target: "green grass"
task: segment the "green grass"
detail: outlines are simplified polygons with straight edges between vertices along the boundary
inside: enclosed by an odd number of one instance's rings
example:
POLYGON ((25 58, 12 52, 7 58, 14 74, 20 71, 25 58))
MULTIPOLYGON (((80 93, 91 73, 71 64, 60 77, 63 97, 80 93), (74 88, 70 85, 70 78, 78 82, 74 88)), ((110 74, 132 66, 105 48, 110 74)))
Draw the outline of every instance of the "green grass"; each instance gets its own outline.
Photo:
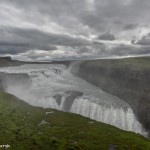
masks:
POLYGON ((84 65, 85 64, 89 66, 103 66, 103 67, 105 66, 110 68, 111 67, 120 68, 124 67, 122 68, 130 68, 136 70, 149 70, 150 68, 150 57, 132 57, 130 58, 114 59, 100 59, 96 60, 84 61, 84 65))
POLYGON ((117 148, 117 150, 150 150, 150 141, 142 136, 131 132, 127 132, 106 124, 97 122, 81 116, 73 114, 63 112, 51 109, 45 109, 31 106, 24 102, 9 94, 3 93, 5 92, 0 92, 0 145, 9 144, 11 147, 7 149, 14 150, 108 150, 110 145, 115 145, 117 148), (39 125, 43 119, 50 124, 39 125), (53 112, 46 115, 45 112, 53 112))

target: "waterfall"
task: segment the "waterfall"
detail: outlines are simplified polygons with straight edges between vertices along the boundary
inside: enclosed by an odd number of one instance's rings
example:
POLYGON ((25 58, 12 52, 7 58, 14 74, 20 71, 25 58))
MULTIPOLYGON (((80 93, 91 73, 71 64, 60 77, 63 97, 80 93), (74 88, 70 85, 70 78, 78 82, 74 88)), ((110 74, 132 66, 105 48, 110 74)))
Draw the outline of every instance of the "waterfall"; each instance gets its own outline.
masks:
MULTIPOLYGON (((145 135, 146 133, 142 126, 136 118, 130 106, 124 101, 115 96, 103 91, 99 88, 93 85, 78 77, 73 76, 66 68, 64 65, 38 64, 26 65, 18 66, 14 67, 0 68, 0 72, 8 73, 22 74, 26 74, 29 76, 31 84, 28 88, 24 88, 20 83, 13 85, 7 85, 6 92, 13 94, 19 98, 34 106, 38 106, 46 108, 53 108, 58 110, 65 111, 81 115, 97 121, 106 123, 117 127, 124 130, 131 131, 145 135)), ((10 81, 6 83, 11 83, 10 81)))
POLYGON ((91 100, 87 99, 77 98, 79 99, 75 99, 73 106, 72 104, 71 112, 82 115, 83 116, 90 118, 97 121, 102 122, 113 125, 124 130, 138 132, 142 134, 143 132, 142 126, 141 125, 136 119, 131 108, 127 108, 125 111, 123 108, 115 108, 111 106, 109 107, 101 105, 96 104, 89 101, 91 100))

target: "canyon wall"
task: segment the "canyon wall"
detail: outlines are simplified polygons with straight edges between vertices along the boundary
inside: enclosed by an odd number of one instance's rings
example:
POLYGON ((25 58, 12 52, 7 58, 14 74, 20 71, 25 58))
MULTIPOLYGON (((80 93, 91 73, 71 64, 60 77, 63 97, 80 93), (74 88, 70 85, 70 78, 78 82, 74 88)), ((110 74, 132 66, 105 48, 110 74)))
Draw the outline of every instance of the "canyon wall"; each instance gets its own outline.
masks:
POLYGON ((144 57, 142 58, 137 58, 115 59, 109 59, 84 61, 73 64, 73 66, 71 70, 73 74, 83 78, 93 84, 99 87, 103 90, 112 94, 126 101, 132 108, 138 119, 147 130, 150 131, 150 58, 148 57, 144 57))

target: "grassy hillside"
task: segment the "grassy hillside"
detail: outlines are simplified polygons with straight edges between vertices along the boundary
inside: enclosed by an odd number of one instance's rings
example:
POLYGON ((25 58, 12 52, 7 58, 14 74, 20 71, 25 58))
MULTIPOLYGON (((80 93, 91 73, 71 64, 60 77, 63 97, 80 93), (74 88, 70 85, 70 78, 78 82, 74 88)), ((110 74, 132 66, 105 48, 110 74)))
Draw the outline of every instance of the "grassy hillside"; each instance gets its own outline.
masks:
POLYGON ((135 70, 137 69, 138 70, 143 70, 150 69, 150 57, 130 57, 130 58, 114 59, 102 59, 96 60, 84 61, 84 64, 100 67, 100 66, 120 68, 122 67, 125 68, 123 67, 131 68, 135 70))
POLYGON ((117 150, 150 150, 150 141, 138 134, 133 133, 124 131, 116 128, 112 126, 101 123, 82 117, 78 115, 62 112, 51 109, 46 109, 35 107, 33 107, 11 95, 1 92, 0 93, 0 145, 5 144, 10 144, 10 150, 31 150, 29 149, 36 150, 68 150, 107 150, 110 148, 115 148, 115 146, 117 150))

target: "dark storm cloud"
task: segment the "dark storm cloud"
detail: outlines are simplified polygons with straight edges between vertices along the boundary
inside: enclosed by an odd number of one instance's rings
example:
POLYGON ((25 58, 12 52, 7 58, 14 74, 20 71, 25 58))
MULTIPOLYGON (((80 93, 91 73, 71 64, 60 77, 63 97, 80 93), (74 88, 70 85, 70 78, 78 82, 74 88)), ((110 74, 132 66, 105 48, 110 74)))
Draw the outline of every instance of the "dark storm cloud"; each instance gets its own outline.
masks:
POLYGON ((67 35, 59 34, 48 33, 35 29, 9 27, 4 27, 0 29, 0 53, 8 53, 9 51, 9 54, 15 53, 24 52, 28 50, 35 49, 50 51, 51 50, 57 50, 57 48, 55 45, 71 46, 75 46, 86 45, 91 44, 86 40, 85 40, 78 38, 74 38, 67 35), (12 53, 11 51, 12 48, 12 53))
POLYGON ((33 43, 40 44, 45 45, 43 44, 50 45, 48 44, 56 45, 60 45, 69 46, 80 45, 89 44, 89 42, 80 38, 76 38, 63 34, 57 34, 46 32, 41 31, 37 29, 29 28, 9 28, 11 27, 3 29, 5 30, 6 37, 8 33, 12 35, 12 39, 14 37, 16 37, 17 39, 22 38, 19 40, 25 42, 23 43, 35 44, 33 43))
POLYGON ((99 41, 100 40, 106 40, 111 41, 115 40, 115 36, 112 34, 108 32, 105 33, 98 36, 99 41))

